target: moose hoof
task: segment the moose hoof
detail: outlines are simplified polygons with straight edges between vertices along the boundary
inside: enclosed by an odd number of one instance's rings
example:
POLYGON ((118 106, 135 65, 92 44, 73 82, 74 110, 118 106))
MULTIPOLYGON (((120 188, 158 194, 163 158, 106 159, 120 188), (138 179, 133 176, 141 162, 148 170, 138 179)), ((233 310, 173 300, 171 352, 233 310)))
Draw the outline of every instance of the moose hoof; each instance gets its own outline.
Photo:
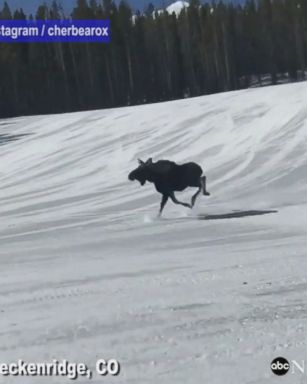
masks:
POLYGON ((204 190, 203 195, 208 196, 210 196, 210 193, 206 191, 205 192, 204 190))

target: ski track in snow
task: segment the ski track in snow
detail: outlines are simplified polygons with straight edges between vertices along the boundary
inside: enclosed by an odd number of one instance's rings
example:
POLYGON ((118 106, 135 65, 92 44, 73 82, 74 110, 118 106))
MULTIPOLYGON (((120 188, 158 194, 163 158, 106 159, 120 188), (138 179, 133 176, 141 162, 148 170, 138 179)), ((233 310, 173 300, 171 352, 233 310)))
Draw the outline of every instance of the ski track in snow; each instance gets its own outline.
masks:
MULTIPOLYGON (((102 378, 94 374, 91 382, 183 384, 208 383, 215 384, 276 383, 282 380, 270 372, 270 361, 277 356, 300 360, 307 358, 306 250, 307 200, 307 83, 233 92, 152 105, 49 116, 22 117, 0 121, 0 135, 13 137, 9 142, 1 142, 0 254, 1 258, 0 285, 0 362, 10 362, 19 359, 32 362, 66 359, 72 362, 86 362, 92 369, 99 358, 117 358, 123 368, 119 377, 102 378), (161 220, 156 218, 161 197, 148 182, 144 187, 128 181, 127 174, 137 166, 137 157, 145 159, 151 155, 155 160, 165 158, 179 162, 194 161, 202 165, 207 176, 211 198, 202 196, 192 212, 168 202, 161 220), (212 220, 198 220, 201 216, 231 214, 236 211, 247 211, 247 216, 212 220), (278 212, 256 216, 248 216, 248 211, 268 211, 278 212)), ((0 378, 0 382, 29 384, 38 381, 31 378, 0 378)), ((284 383, 303 383, 304 376, 287 374, 283 379, 284 383)), ((54 377, 37 380, 53 383, 65 383, 67 379, 54 377)), ((191 199, 191 189, 177 195, 183 200, 191 199)), ((77 383, 87 383, 88 379, 80 378, 77 383)))

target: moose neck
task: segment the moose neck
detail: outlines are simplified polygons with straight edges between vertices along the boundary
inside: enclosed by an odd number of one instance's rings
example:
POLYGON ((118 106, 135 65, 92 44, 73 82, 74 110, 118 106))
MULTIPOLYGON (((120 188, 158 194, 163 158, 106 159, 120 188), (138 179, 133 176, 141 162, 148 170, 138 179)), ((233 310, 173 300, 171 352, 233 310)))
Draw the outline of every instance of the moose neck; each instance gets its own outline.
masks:
POLYGON ((146 176, 146 180, 149 182, 154 183, 158 180, 156 180, 157 178, 154 172, 148 172, 146 176))

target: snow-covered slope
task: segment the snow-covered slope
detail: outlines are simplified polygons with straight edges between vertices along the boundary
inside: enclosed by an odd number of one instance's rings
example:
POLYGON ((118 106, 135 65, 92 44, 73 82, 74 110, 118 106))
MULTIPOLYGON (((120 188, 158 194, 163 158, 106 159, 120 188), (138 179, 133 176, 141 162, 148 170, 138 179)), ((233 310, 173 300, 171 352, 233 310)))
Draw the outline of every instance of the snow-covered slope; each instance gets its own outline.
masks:
POLYGON ((184 9, 189 7, 189 3, 185 1, 181 1, 179 0, 169 5, 166 9, 166 11, 170 14, 174 13, 178 16, 181 12, 184 9))
MULTIPOLYGON (((122 364, 122 374, 113 380, 94 376, 92 382, 190 384, 200 383, 225 384, 277 382, 269 368, 271 360, 278 356, 301 360, 306 357, 307 338, 306 325, 307 172, 307 83, 242 91, 145 106, 50 116, 21 117, 0 122, 1 153, 0 239, 1 243, 0 298, 1 323, 0 350, 1 362, 10 362, 21 358, 27 361, 49 361, 54 358, 87 363, 93 368, 98 358, 117 358, 122 364), (155 219, 161 199, 152 186, 128 182, 127 175, 137 164, 137 157, 145 158, 170 158, 178 162, 195 161, 202 165, 208 178, 209 198, 201 197, 193 211, 167 203, 162 220, 155 219), (277 211, 267 214, 252 216, 250 211, 277 211)), ((1 378, 0 382, 32 384, 33 378, 1 378)), ((298 383, 304 378, 290 374, 282 379, 284 383, 298 383)), ((192 189, 177 196, 186 201, 194 193, 192 189)), ((64 383, 60 378, 46 378, 45 382, 64 383)))
MULTIPOLYGON (((189 3, 188 2, 179 0, 170 4, 165 10, 170 14, 176 13, 174 14, 177 16, 179 16, 182 10, 187 8, 189 7, 189 3)), ((159 14, 163 13, 164 12, 163 9, 159 9, 153 13, 153 16, 155 16, 156 12, 159 14)))

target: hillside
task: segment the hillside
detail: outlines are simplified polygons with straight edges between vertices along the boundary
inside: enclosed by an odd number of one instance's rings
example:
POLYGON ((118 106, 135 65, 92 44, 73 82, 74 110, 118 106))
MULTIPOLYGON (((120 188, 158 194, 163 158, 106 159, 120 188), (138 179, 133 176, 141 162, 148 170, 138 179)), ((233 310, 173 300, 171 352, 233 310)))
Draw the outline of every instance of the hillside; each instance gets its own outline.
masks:
MULTIPOLYGON (((271 360, 278 356, 303 359, 306 352, 306 296, 307 152, 307 108, 306 101, 307 83, 299 83, 142 106, 68 114, 0 120, 1 158, 0 238, 1 242, 0 301, 2 324, 0 351, 6 362, 20 359, 32 362, 64 358, 72 362, 86 362, 93 368, 97 358, 117 358, 122 364, 121 376, 106 380, 111 383, 210 384, 275 383, 269 367, 271 360), (207 176, 211 198, 201 197, 193 211, 168 203, 161 219, 156 219, 161 197, 149 183, 143 187, 126 179, 129 171, 136 167, 138 157, 145 159, 149 157, 173 159, 178 162, 195 161, 202 165, 207 176)), ((5 382, 28 384, 34 379, 10 377, 5 382)), ((177 196, 186 201, 194 193, 191 189, 177 196)), ((301 382, 290 374, 283 378, 284 383, 301 382)), ((102 379, 94 375, 91 383, 101 383, 102 379)), ((45 382, 63 382, 56 378, 45 382)))

